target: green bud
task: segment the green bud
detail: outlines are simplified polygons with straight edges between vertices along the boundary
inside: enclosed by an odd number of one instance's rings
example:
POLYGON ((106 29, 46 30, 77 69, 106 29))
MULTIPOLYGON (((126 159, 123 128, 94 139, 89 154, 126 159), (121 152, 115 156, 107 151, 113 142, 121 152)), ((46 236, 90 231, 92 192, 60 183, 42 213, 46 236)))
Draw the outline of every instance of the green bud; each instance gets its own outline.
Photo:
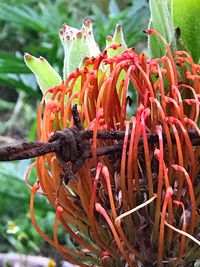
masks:
POLYGON ((24 58, 26 64, 29 68, 35 75, 40 88, 43 94, 50 88, 54 87, 60 84, 62 81, 61 77, 59 75, 52 67, 45 58, 41 57, 37 58, 27 53, 25 53, 24 58))
POLYGON ((117 24, 115 28, 114 36, 108 36, 106 40, 106 47, 108 47, 114 44, 120 45, 120 47, 115 50, 111 48, 108 49, 108 56, 111 57, 115 55, 121 55, 127 48, 126 42, 125 42, 122 29, 122 25, 121 24, 117 24))
POLYGON ((86 18, 83 23, 82 28, 79 30, 75 28, 69 26, 65 24, 64 25, 61 29, 59 34, 60 36, 61 41, 64 47, 64 62, 63 75, 63 79, 66 80, 67 76, 75 69, 78 67, 81 67, 81 64, 84 58, 87 57, 97 56, 100 52, 99 48, 94 38, 92 24, 90 20, 86 18))
MULTIPOLYGON (((117 55, 121 55, 127 48, 127 46, 125 42, 122 29, 122 25, 121 24, 117 24, 115 28, 114 36, 108 36, 106 39, 106 43, 107 53, 108 57, 111 57, 117 55), (109 48, 111 45, 115 45, 113 44, 120 45, 117 49, 109 48)), ((124 80, 126 76, 126 72, 123 70, 122 70, 119 76, 119 78, 117 84, 117 88, 119 88, 120 82, 123 78, 124 80)))

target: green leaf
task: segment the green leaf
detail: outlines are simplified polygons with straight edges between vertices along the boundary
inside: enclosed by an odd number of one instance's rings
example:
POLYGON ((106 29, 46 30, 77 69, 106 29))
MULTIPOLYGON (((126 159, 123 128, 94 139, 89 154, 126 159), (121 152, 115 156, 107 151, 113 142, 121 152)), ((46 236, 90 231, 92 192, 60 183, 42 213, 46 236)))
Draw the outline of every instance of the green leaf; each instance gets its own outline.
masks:
POLYGON ((118 5, 116 0, 110 0, 109 6, 109 10, 110 16, 115 17, 113 16, 118 16, 120 12, 120 9, 118 5))
POLYGON ((0 51, 0 71, 1 75, 3 73, 30 73, 30 71, 28 70, 24 64, 23 58, 16 57, 15 55, 10 54, 3 51, 0 51))
POLYGON ((3 74, 0 74, 0 83, 6 84, 13 88, 18 89, 25 92, 31 97, 35 98, 36 99, 40 99, 41 97, 41 95, 36 91, 30 87, 26 85, 21 81, 16 78, 11 78, 9 75, 9 77, 3 74))
POLYGON ((26 28, 30 28, 38 31, 42 31, 45 32, 46 28, 41 22, 40 17, 37 12, 33 9, 32 9, 27 6, 25 6, 21 5, 20 7, 14 6, 4 3, 0 3, 0 20, 4 20, 12 22, 12 23, 20 25, 25 27, 26 28))
POLYGON ((14 107, 15 106, 14 103, 10 102, 0 99, 0 112, 2 110, 6 111, 4 110, 12 110, 14 107))
MULTIPOLYGON (((175 33, 174 35, 174 30, 172 20, 168 9, 167 2, 163 0, 159 0, 155 1, 156 0, 150 0, 149 3, 150 7, 151 15, 149 26, 149 28, 151 28, 155 29, 160 32, 165 39, 170 44, 175 48, 176 45, 174 39, 175 33)), ((164 55, 165 55, 166 51, 165 47, 161 40, 156 36, 154 35, 150 35, 149 38, 149 46, 151 54, 151 57, 155 58, 156 57, 160 57, 164 55)))
MULTIPOLYGON (((144 40, 146 36, 144 36, 143 31, 147 26, 149 14, 149 7, 146 0, 136 0, 132 1, 124 8, 120 8, 119 14, 115 7, 112 11, 110 7, 114 2, 119 3, 119 1, 114 1, 109 3, 109 9, 107 12, 103 12, 98 6, 93 3, 91 7, 93 15, 90 16, 94 22, 94 26, 95 36, 97 41, 101 48, 105 48, 105 36, 110 36, 116 24, 120 23, 123 27, 123 30, 127 45, 130 47, 144 40)), ((98 5, 100 1, 99 0, 98 5)))
POLYGON ((43 94, 50 88, 54 87, 60 84, 62 81, 61 77, 58 74, 52 67, 45 58, 42 57, 38 58, 34 57, 27 53, 24 55, 25 62, 30 69, 35 75, 41 90, 43 94))
POLYGON ((185 47, 191 54, 195 62, 198 63, 200 58, 200 5, 200 1, 198 0, 171 0, 171 6, 173 21, 175 28, 179 27, 181 36, 180 36, 183 43, 185 47))

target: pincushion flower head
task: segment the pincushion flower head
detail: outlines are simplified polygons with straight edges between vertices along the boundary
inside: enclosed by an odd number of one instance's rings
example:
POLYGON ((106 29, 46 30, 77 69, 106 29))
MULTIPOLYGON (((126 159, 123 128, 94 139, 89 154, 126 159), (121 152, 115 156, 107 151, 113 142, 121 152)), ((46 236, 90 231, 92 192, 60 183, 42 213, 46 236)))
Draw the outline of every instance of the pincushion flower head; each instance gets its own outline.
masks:
POLYGON ((200 133, 199 124, 200 66, 194 63, 192 58, 185 50, 172 52, 169 45, 155 29, 146 30, 147 34, 157 36, 166 49, 166 55, 152 59, 143 54, 137 54, 133 48, 127 48, 123 37, 121 25, 116 26, 114 37, 107 37, 107 47, 101 52, 94 40, 91 21, 86 18, 80 31, 66 25, 59 31, 65 54, 63 79, 58 75, 44 58, 35 58, 29 54, 25 54, 26 65, 34 72, 44 96, 38 108, 37 131, 39 140, 53 142, 60 138, 63 143, 61 154, 50 153, 37 158, 27 172, 27 179, 32 167, 36 167, 38 179, 34 185, 30 187, 32 191, 30 205, 31 218, 37 231, 69 261, 79 266, 187 266, 199 258, 200 234, 200 193, 199 180, 200 166, 199 162, 200 150, 196 142, 200 133), (42 193, 51 203, 55 209, 55 219, 52 237, 47 236, 40 227, 34 215, 34 196, 37 192, 42 193), (74 245, 73 249, 65 246, 59 241, 58 228, 63 227, 70 236, 74 245), (126 113, 131 92, 138 95, 134 98, 131 117, 126 113), (84 130, 91 134, 91 139, 84 138, 84 130))

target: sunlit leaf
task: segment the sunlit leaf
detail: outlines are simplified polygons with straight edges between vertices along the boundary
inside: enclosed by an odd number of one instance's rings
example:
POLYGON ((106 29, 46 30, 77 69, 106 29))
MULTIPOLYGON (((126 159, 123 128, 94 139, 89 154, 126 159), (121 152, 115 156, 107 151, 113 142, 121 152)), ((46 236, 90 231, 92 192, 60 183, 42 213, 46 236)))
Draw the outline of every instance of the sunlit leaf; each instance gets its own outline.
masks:
MULTIPOLYGON (((175 36, 172 20, 168 9, 167 2, 163 0, 159 0, 155 1, 154 0, 150 0, 149 3, 150 7, 151 15, 149 26, 149 28, 151 28, 155 29, 160 32, 167 42, 173 46, 175 48, 176 45, 174 40, 175 36)), ((149 38, 149 46, 152 58, 153 57, 159 57, 165 55, 166 51, 164 44, 162 43, 158 37, 154 35, 150 35, 149 38)))
POLYGON ((200 40, 199 36, 200 32, 200 1, 198 0, 172 0, 172 12, 174 25, 175 27, 179 27, 180 31, 181 38, 185 47, 191 54, 195 62, 198 63, 198 62, 200 58, 200 40))
POLYGON ((25 62, 28 67, 35 75, 41 90, 43 94, 50 88, 54 87, 60 84, 62 81, 61 77, 59 75, 48 62, 44 57, 37 58, 27 53, 24 55, 25 62))

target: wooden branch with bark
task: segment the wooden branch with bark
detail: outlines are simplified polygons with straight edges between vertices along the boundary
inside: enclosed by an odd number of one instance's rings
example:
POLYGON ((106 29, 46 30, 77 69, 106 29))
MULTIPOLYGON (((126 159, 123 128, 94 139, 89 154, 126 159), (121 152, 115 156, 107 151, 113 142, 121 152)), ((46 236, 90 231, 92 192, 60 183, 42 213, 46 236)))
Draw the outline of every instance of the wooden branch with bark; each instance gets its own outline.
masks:
MULTIPOLYGON (((88 158, 92 158, 92 153, 89 141, 93 136, 93 130, 84 130, 80 122, 76 106, 73 106, 72 111, 74 122, 74 126, 70 128, 55 132, 55 134, 50 138, 48 142, 42 142, 38 141, 32 142, 24 142, 20 144, 7 146, 0 149, 0 161, 12 161, 17 160, 28 159, 44 155, 48 153, 55 152, 59 158, 66 162, 70 161, 75 164, 79 159, 80 163, 75 169, 77 170, 84 162, 88 158), (82 162, 80 159, 82 156, 82 162)), ((124 135, 125 137, 125 131, 109 131, 104 130, 100 131, 97 131, 97 139, 101 139, 105 140, 107 139, 120 141, 117 144, 103 147, 97 148, 97 156, 109 155, 122 150, 124 135)), ((200 137, 197 131, 193 130, 188 130, 188 135, 190 139, 193 146, 197 146, 200 145, 200 137)), ((147 133, 147 138, 148 142, 153 144, 158 142, 158 138, 157 134, 153 133, 147 133)), ((173 143, 175 143, 175 139, 172 133, 171 135, 171 139, 173 143)), ((139 140, 139 145, 143 144, 142 136, 139 140)), ((163 135, 163 140, 166 141, 165 133, 163 135)), ((131 134, 131 129, 129 132, 129 139, 131 134)))

